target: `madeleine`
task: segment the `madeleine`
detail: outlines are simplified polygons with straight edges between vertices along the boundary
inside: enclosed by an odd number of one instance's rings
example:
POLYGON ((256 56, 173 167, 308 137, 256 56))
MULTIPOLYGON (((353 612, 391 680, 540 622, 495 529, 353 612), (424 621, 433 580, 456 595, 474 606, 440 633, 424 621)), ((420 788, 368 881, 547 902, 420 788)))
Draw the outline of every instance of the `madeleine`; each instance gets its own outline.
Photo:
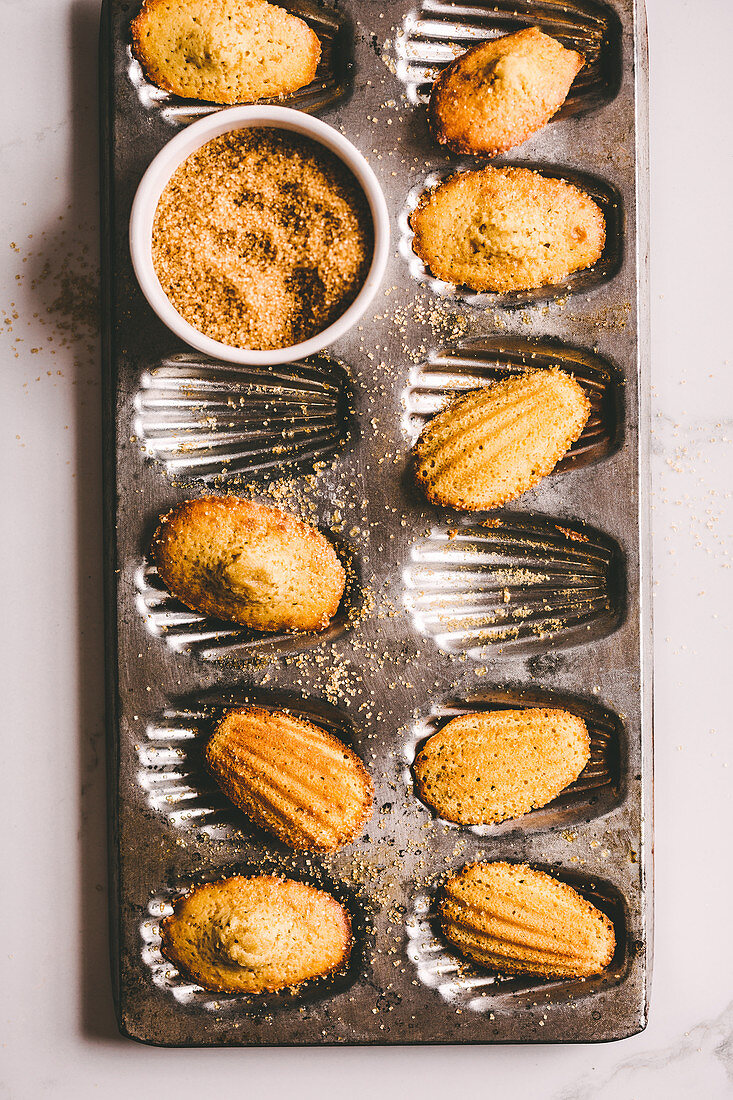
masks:
POLYGON ((495 507, 517 498, 551 472, 582 432, 590 413, 591 404, 583 388, 569 375, 554 367, 520 374, 460 396, 427 423, 415 447, 415 477, 429 499, 437 504, 463 510, 483 510, 495 507))
POLYGON ((321 53, 320 43, 316 34, 303 20, 264 0, 146 0, 131 26, 133 51, 153 84, 180 97, 224 104, 247 103, 296 91, 314 80, 321 53))
POLYGON ((602 256, 605 240, 605 220, 602 211, 586 193, 565 181, 523 168, 487 168, 459 173, 441 183, 424 195, 409 220, 414 233, 412 248, 437 278, 478 291, 506 292, 526 290, 560 283, 571 273, 591 267, 602 256))
POLYGON ((371 813, 373 790, 371 779, 362 762, 341 740, 307 720, 279 711, 251 706, 229 711, 218 725, 205 749, 206 763, 225 795, 257 825, 268 830, 289 847, 298 850, 334 851, 357 839, 371 813))
POLYGON ((430 129, 437 141, 457 153, 494 156, 518 145, 543 128, 564 103, 574 79, 584 64, 583 55, 566 48, 535 26, 473 46, 444 69, 432 88, 429 106, 430 129))
POLYGON ((567 884, 526 865, 501 862, 480 862, 465 867, 446 882, 440 908, 441 926, 446 937, 462 954, 484 966, 506 973, 530 973, 552 978, 585 977, 601 973, 612 960, 616 943, 613 925, 608 917, 567 884))
POLYGON ((337 610, 345 587, 345 571, 331 543, 315 528, 280 509, 231 496, 210 497, 182 502, 163 517, 153 539, 152 554, 160 576, 172 594, 193 610, 263 632, 283 631, 296 632, 316 631, 325 628, 337 610))
POLYGON ((418 794, 442 818, 461 825, 494 824, 517 817, 550 802, 579 777, 590 758, 590 739, 585 722, 564 710, 532 707, 527 709, 474 712, 452 719, 427 741, 415 760, 414 770, 418 794))
POLYGON ((266 875, 247 877, 238 876, 197 887, 176 902, 173 914, 161 922, 161 953, 206 990, 219 992, 257 994, 295 986, 306 980, 321 977, 346 965, 352 944, 350 916, 337 900, 328 893, 298 881, 266 875))

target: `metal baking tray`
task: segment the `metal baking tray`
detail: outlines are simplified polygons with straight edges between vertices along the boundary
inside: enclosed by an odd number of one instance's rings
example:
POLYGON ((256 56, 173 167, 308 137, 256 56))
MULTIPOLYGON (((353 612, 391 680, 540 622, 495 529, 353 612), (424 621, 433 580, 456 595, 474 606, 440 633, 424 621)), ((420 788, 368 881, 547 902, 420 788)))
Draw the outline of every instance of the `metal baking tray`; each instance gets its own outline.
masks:
POLYGON ((401 0, 385 13, 372 0, 345 0, 336 7, 286 4, 311 22, 323 41, 323 61, 313 85, 283 102, 319 114, 363 151, 380 179, 392 217, 392 257, 379 295, 359 326, 314 361, 250 371, 206 360, 178 342, 148 308, 132 272, 126 237, 134 190, 152 157, 183 125, 214 107, 180 101, 149 86, 129 50, 129 25, 138 3, 106 0, 101 39, 108 698, 112 960, 119 1027, 126 1036, 159 1045, 361 1044, 598 1041, 622 1038, 643 1029, 647 1010, 651 947, 651 697, 648 503, 647 72, 645 19, 641 0, 469 0, 465 3, 401 0), (465 294, 431 278, 410 248, 407 217, 424 186, 467 161, 450 158, 428 137, 425 96, 438 68, 471 42, 535 23, 590 58, 559 117, 504 162, 534 165, 583 183, 606 207, 609 242, 598 266, 546 291, 510 296, 465 294), (349 566, 349 585, 340 613, 325 635, 261 637, 190 613, 164 590, 145 554, 158 516, 181 498, 227 490, 281 504, 322 525, 349 566), (210 994, 186 981, 160 954, 157 922, 177 894, 202 880, 265 866, 331 888, 353 913, 356 945, 347 974, 285 994, 255 998, 210 994), (557 471, 506 511, 467 517, 430 507, 410 483, 409 450, 423 422, 449 395, 528 364, 565 363, 588 388, 594 407, 589 426, 557 471), (295 855, 252 827, 215 789, 202 766, 201 743, 223 706, 245 700, 290 708, 338 731, 365 761, 377 785, 375 814, 359 842, 330 857, 295 855), (495 828, 460 829, 436 819, 413 793, 410 769, 417 745, 448 717, 467 709, 545 704, 552 700, 587 718, 594 754, 582 777, 549 806, 495 828), (445 874, 479 857, 529 861, 574 884, 614 919, 619 948, 607 972, 585 982, 501 977, 455 958, 435 925, 435 895, 445 874))

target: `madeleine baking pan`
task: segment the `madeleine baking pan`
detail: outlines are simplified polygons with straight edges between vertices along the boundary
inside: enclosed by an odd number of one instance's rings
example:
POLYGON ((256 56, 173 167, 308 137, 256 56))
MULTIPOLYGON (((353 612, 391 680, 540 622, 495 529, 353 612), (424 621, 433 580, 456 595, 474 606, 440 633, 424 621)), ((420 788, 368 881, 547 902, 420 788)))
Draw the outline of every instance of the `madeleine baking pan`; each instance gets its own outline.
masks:
POLYGON ((308 20, 322 39, 322 63, 313 85, 283 100, 284 106, 315 114, 350 140, 370 162, 388 202, 392 236, 387 272, 375 299, 357 326, 314 358, 273 367, 246 367, 208 359, 179 342, 150 309, 135 279, 127 243, 134 191, 153 158, 183 127, 217 107, 180 100, 149 85, 130 51, 129 25, 138 3, 106 0, 101 35, 107 609, 112 966, 120 1029, 131 1038, 160 1045, 361 1044, 598 1041, 627 1037, 645 1026, 651 958, 651 636, 647 513, 648 433, 646 36, 640 0, 475 0, 459 4, 404 0, 384 10, 370 0, 343 0, 334 7, 295 0, 285 5, 308 20), (501 162, 530 165, 581 183, 605 208, 608 230, 605 252, 596 266, 542 292, 508 295, 465 293, 433 279, 411 250, 408 216, 424 187, 469 161, 448 156, 429 136, 424 103, 439 68, 472 42, 535 24, 589 58, 556 120, 501 162), (324 635, 260 635, 192 613, 166 591, 146 553, 158 516, 183 498, 228 491, 282 505, 323 528, 347 565, 348 585, 341 609, 324 635), (351 911, 356 944, 347 973, 290 992, 252 998, 207 993, 161 956, 158 923, 179 894, 200 881, 263 869, 280 871, 331 890, 351 911), (456 393, 524 368, 554 363, 572 371, 591 397, 592 413, 584 432, 555 473, 508 509, 466 517, 430 506, 411 484, 408 453, 426 419, 456 393), (226 706, 245 701, 289 709, 339 733, 368 765, 376 786, 375 813, 358 843, 329 856, 294 854, 252 826, 218 791, 204 769, 201 744, 226 706), (459 828, 436 818, 414 793, 411 766, 420 743, 449 718, 467 710, 560 704, 587 720, 592 756, 580 778, 548 806, 496 827, 459 828), (455 957, 436 925, 436 895, 446 874, 477 858, 527 861, 574 885, 614 920, 617 952, 605 973, 583 982, 500 976, 455 957))

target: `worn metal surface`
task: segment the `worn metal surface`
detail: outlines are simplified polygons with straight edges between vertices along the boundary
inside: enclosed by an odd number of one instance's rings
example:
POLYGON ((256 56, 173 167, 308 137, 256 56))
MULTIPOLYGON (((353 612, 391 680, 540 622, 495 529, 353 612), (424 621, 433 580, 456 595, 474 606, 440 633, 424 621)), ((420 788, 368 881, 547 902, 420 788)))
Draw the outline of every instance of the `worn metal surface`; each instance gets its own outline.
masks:
POLYGON ((557 1041, 610 1040, 644 1027, 650 968, 650 625, 646 521, 648 361, 646 299, 646 42, 643 12, 634 0, 501 3, 394 5, 387 16, 371 0, 346 0, 335 15, 315 9, 308 16, 331 41, 317 85, 284 102, 320 113, 365 153, 380 179, 392 216, 392 259, 373 309, 326 357, 289 369, 249 372, 205 361, 180 344, 154 316, 133 279, 126 227, 135 188, 152 157, 180 127, 210 107, 180 103, 149 88, 129 54, 126 31, 138 5, 107 0, 101 38, 104 226, 109 729, 113 966, 120 1028, 132 1038, 169 1045, 557 1041), (581 179, 607 206, 610 239, 599 267, 550 292, 507 297, 457 293, 432 279, 410 251, 407 216, 425 181, 455 166, 427 134, 423 101, 432 73, 466 42, 533 22, 586 51, 592 63, 559 119, 505 160, 581 179), (344 607, 325 637, 262 638, 192 615, 163 591, 145 556, 158 516, 179 499, 222 488, 279 502, 324 527, 352 568, 344 607), (350 906, 358 940, 347 976, 291 994, 252 999, 211 995, 188 983, 160 957, 156 921, 177 893, 196 881, 265 866, 323 883, 350 906), (423 420, 452 393, 528 363, 567 362, 592 393, 593 420, 559 471, 498 516, 464 518, 428 506, 410 483, 408 451, 423 420), (351 742, 375 776, 376 811, 361 841, 329 858, 295 856, 251 826, 217 791, 201 765, 201 741, 226 703, 244 698, 309 714, 351 742), (459 829, 436 820, 412 793, 410 766, 418 742, 454 713, 476 707, 541 704, 550 699, 584 715, 593 735, 593 760, 582 777, 551 806, 496 828, 459 829), (530 861, 583 888, 614 919, 620 948, 606 974, 581 983, 499 978, 453 957, 433 924, 436 890, 445 873, 479 857, 530 861))

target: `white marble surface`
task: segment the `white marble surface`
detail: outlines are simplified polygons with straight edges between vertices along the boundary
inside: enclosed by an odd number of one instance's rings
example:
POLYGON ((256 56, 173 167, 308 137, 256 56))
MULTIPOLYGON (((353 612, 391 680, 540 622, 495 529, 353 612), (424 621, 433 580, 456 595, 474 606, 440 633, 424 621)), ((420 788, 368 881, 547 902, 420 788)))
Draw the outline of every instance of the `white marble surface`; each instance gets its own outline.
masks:
POLYGON ((247 1095, 315 1097, 345 1091, 354 1100, 369 1096, 530 1096, 566 1100, 733 1095, 730 923, 730 756, 731 490, 731 165, 722 140, 730 127, 730 43, 733 39, 731 0, 648 0, 652 72, 653 448, 656 628, 656 958, 650 1023, 645 1033, 619 1044, 596 1047, 171 1051, 142 1048, 116 1037, 110 998, 106 946, 100 575, 100 386, 93 304, 96 275, 96 0, 1 0, 6 105, 2 134, 1 339, 3 528, 1 544, 4 627, 0 636, 4 712, 2 827, 3 863, 0 1096, 20 1100, 87 1097, 247 1095))

